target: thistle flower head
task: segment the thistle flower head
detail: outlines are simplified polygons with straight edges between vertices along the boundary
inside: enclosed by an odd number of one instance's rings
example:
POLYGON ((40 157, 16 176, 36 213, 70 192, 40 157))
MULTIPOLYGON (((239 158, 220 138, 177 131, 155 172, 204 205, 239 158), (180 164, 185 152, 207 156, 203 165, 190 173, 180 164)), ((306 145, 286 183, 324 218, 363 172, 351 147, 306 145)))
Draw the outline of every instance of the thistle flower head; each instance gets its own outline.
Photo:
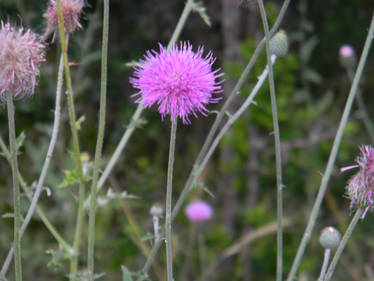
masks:
POLYGON ((189 116, 192 113, 196 118, 199 111, 204 116, 208 111, 205 106, 209 103, 216 103, 220 98, 214 98, 212 94, 221 93, 221 81, 216 82, 216 79, 222 76, 218 70, 212 70, 212 66, 215 60, 211 51, 203 58, 203 47, 199 47, 196 53, 194 52, 189 42, 181 42, 179 46, 175 45, 169 51, 160 44, 160 50, 158 54, 155 50, 147 51, 144 60, 140 60, 135 68, 134 77, 130 77, 130 84, 140 91, 132 96, 138 96, 137 103, 144 103, 146 108, 156 104, 158 105, 158 110, 163 119, 165 115, 169 115, 173 121, 180 117, 184 124, 190 123, 189 116))
POLYGON ((339 52, 340 56, 345 57, 349 57, 353 55, 354 54, 354 50, 353 50, 352 46, 348 45, 343 45, 342 47, 341 45, 339 52))
POLYGON ((348 45, 344 45, 340 47, 339 53, 339 57, 341 65, 346 68, 351 68, 355 67, 356 63, 356 55, 354 50, 352 46, 348 45))
POLYGON ((45 47, 41 42, 39 37, 29 30, 25 31, 21 26, 19 28, 12 26, 8 23, 5 24, 1 21, 0 38, 0 101, 4 101, 4 100, 8 94, 13 96, 13 98, 20 98, 26 96, 32 95, 37 82, 37 78, 39 74, 38 64, 44 60, 44 51, 45 47))
POLYGON ((363 208, 364 212, 361 218, 364 218, 367 212, 374 210, 374 147, 367 145, 359 147, 361 154, 356 160, 357 165, 355 165, 343 168, 342 171, 354 168, 359 168, 359 170, 349 181, 346 188, 346 195, 351 199, 350 208, 357 207, 363 208))
POLYGON ((199 222, 211 219, 213 215, 213 210, 211 206, 206 202, 205 201, 197 200, 198 201, 194 201, 187 205, 186 210, 185 208, 185 213, 188 219, 192 222, 199 222))
MULTIPOLYGON (((74 32, 78 28, 82 27, 79 21, 79 16, 81 13, 84 6, 84 0, 61 0, 61 7, 63 18, 64 28, 66 33, 70 33, 74 32)), ((56 0, 50 0, 46 12, 42 15, 47 21, 47 28, 46 35, 47 35, 58 30, 58 8, 56 0)))

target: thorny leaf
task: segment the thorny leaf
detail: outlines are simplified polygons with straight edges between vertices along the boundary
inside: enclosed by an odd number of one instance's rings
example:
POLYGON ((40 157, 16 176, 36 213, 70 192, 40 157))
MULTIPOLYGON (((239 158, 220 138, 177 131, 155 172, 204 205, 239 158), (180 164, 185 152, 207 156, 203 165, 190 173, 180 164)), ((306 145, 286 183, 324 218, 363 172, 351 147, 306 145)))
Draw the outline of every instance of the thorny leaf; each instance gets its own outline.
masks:
POLYGON ((209 17, 206 12, 206 9, 203 3, 204 2, 199 1, 198 2, 194 2, 193 5, 192 10, 199 13, 199 14, 202 18, 205 23, 210 27, 211 26, 211 22, 209 17))
POLYGON ((123 279, 123 281, 133 281, 132 276, 131 278, 131 273, 128 269, 127 267, 122 265, 121 267, 123 279))

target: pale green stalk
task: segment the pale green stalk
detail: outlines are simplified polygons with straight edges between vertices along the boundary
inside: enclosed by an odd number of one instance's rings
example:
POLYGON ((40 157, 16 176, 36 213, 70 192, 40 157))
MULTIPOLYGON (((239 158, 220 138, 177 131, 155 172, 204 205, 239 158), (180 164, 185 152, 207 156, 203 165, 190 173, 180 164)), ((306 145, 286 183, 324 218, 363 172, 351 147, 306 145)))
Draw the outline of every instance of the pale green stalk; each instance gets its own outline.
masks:
POLYGON ((20 226, 21 222, 20 205, 20 194, 18 178, 18 170, 17 149, 15 128, 13 95, 9 93, 6 93, 7 97, 8 124, 9 126, 9 138, 11 157, 12 176, 13 186, 13 194, 14 216, 14 249, 15 271, 15 281, 22 281, 22 275, 21 252, 21 247, 20 226))
POLYGON ((103 23, 101 68, 101 81, 100 102, 99 125, 96 147, 93 176, 92 180, 91 191, 91 200, 89 216, 88 235, 88 263, 89 281, 94 281, 94 254, 95 232, 96 199, 97 195, 97 186, 98 176, 101 159, 105 125, 105 118, 107 87, 107 71, 108 49, 109 18, 109 0, 104 0, 103 23))
MULTIPOLYGON (((30 206, 26 216, 22 224, 20 231, 20 236, 22 237, 33 215, 37 205, 43 186, 48 170, 57 140, 59 128, 61 111, 61 105, 60 107, 61 100, 61 96, 63 80, 63 59, 61 54, 59 65, 57 85, 56 94, 56 99, 54 115, 54 120, 51 138, 47 153, 42 169, 30 206)), ((14 247, 12 246, 8 253, 7 257, 2 267, 1 274, 5 276, 13 257, 14 247)))
MULTIPOLYGON (((48 219, 42 209, 38 206, 36 206, 36 211, 47 228, 51 233, 52 235, 61 246, 69 253, 71 253, 73 249, 72 248, 62 237, 54 227, 48 219)), ((30 190, 26 183, 20 174, 19 172, 18 174, 19 178, 19 182, 30 202, 32 201, 32 198, 30 194, 30 190)), ((0 135, 0 147, 6 158, 9 163, 11 164, 11 155, 6 146, 3 140, 0 135)), ((7 271, 7 270, 8 269, 4 270, 4 265, 1 271, 0 275, 5 275, 7 271)))
POLYGON ((337 264, 348 241, 348 240, 351 236, 354 229, 362 215, 364 211, 362 208, 358 208, 347 229, 342 239, 339 244, 339 245, 331 262, 325 277, 324 281, 330 281, 331 278, 335 270, 337 264))
POLYGON ((63 22, 63 18, 61 6, 61 0, 57 0, 59 30, 61 47, 64 61, 65 75, 66 85, 67 91, 67 95, 69 114, 70 125, 72 133, 73 141, 73 150, 75 159, 77 166, 78 174, 80 181, 79 187, 78 206, 77 219, 74 239, 73 246, 74 252, 70 259, 70 280, 75 281, 78 267, 78 261, 80 244, 81 240, 83 223, 84 215, 84 210, 83 208, 85 196, 85 190, 83 178, 82 166, 80 154, 80 150, 78 132, 75 113, 73 93, 71 79, 70 71, 68 61, 67 49, 63 22))
POLYGON ((321 205, 323 199, 328 185, 331 174, 333 170, 339 147, 343 136, 344 130, 348 120, 355 97, 357 93, 358 87, 367 58, 373 38, 374 30, 374 13, 370 25, 370 27, 362 53, 349 94, 344 110, 334 141, 327 164, 325 172, 323 175, 320 187, 309 218, 308 223, 299 246, 289 274, 287 280, 288 281, 294 281, 296 274, 304 254, 305 249, 311 238, 312 233, 321 205))
POLYGON ((269 29, 266 12, 264 5, 262 0, 258 0, 258 3, 263 24, 264 31, 266 40, 266 52, 268 64, 269 76, 269 82, 270 92, 272 111, 272 115, 274 131, 275 152, 276 164, 276 173, 277 195, 277 258, 276 281, 282 281, 283 263, 283 230, 282 226, 283 214, 283 195, 282 188, 283 190, 282 175, 281 148, 280 134, 278 118, 276 96, 273 69, 271 61, 271 55, 269 48, 269 44, 270 38, 269 29))
POLYGON ((325 276, 329 261, 331 253, 331 249, 330 248, 326 248, 324 252, 324 256, 323 263, 321 268, 320 275, 318 279, 318 281, 323 281, 323 280, 325 276))
POLYGON ((177 125, 177 119, 171 121, 171 131, 170 140, 169 155, 167 177, 167 188, 166 195, 165 230, 166 255, 167 261, 167 281, 173 281, 173 271, 172 250, 172 226, 171 224, 172 220, 171 216, 172 208, 172 196, 173 174, 175 154, 176 133, 177 125))

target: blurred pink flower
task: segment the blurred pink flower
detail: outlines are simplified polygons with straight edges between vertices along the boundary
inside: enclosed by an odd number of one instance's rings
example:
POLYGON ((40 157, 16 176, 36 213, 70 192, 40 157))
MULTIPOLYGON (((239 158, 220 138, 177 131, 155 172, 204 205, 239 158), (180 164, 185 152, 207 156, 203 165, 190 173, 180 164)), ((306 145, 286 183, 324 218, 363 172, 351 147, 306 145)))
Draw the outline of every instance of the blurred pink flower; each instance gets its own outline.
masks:
POLYGON ((39 37, 29 30, 25 31, 21 26, 19 28, 12 26, 8 23, 5 24, 1 21, 0 38, 0 100, 4 101, 5 95, 10 94, 15 98, 19 98, 33 94, 39 74, 38 64, 44 60, 44 51, 45 47, 41 42, 39 37))
POLYGON ((175 45, 169 52, 160 44, 160 49, 159 53, 153 50, 146 52, 145 59, 140 61, 135 68, 134 77, 130 77, 130 82, 134 88, 140 91, 132 96, 138 96, 137 103, 144 103, 146 108, 150 107, 156 103, 158 106, 158 110, 163 119, 168 113, 173 121, 180 117, 184 124, 190 123, 189 117, 190 113, 197 117, 196 112, 199 112, 205 116, 208 111, 204 105, 217 102, 220 98, 213 98, 212 95, 221 92, 221 85, 222 81, 217 82, 216 79, 224 75, 217 70, 212 71, 212 65, 215 60, 211 51, 203 58, 203 47, 199 47, 196 53, 192 51, 192 47, 189 42, 181 42, 179 46, 175 45))
POLYGON ((364 218, 367 212, 374 209, 374 147, 367 145, 360 147, 361 155, 356 159, 357 165, 350 166, 340 169, 344 171, 354 168, 359 168, 359 172, 350 179, 346 188, 346 192, 349 198, 351 199, 350 208, 353 208, 354 206, 363 208, 364 212, 361 218, 364 218))
MULTIPOLYGON (((65 31, 66 33, 70 33, 74 32, 77 28, 81 28, 81 24, 79 22, 79 16, 82 12, 84 5, 84 0, 61 0, 61 6, 65 31)), ((58 29, 58 15, 57 0, 50 0, 46 11, 42 16, 47 19, 47 27, 46 36, 53 32, 57 33, 56 32, 58 29)))
POLYGON ((345 45, 341 46, 341 47, 339 51, 340 56, 345 57, 351 57, 354 53, 354 48, 353 50, 352 46, 348 45, 345 45))
POLYGON ((213 215, 213 210, 211 206, 207 203, 205 201, 197 200, 199 201, 194 201, 188 204, 185 210, 185 213, 188 218, 191 222, 199 222, 211 219, 213 215))

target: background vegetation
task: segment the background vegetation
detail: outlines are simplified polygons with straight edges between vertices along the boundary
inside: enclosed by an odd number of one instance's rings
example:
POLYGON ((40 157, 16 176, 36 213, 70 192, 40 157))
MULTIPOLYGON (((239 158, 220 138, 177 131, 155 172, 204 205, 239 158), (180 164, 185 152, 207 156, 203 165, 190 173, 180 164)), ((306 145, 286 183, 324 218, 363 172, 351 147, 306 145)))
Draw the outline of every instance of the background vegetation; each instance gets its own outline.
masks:
MULTIPOLYGON (((282 26, 288 33, 291 46, 289 54, 275 63, 275 74, 283 155, 285 215, 291 222, 285 231, 285 274, 289 270, 319 185, 350 85, 346 70, 340 65, 338 52, 341 45, 350 43, 360 55, 374 6, 372 0, 300 0, 292 2, 282 26)), ((247 243, 239 244, 238 250, 228 254, 228 248, 274 221, 276 217, 275 167, 270 100, 266 83, 253 106, 234 126, 226 136, 200 179, 201 185, 190 193, 189 199, 202 198, 214 207, 214 219, 203 225, 192 225, 181 211, 174 224, 175 262, 176 281, 195 280, 208 269, 213 269, 206 280, 274 280, 276 245, 274 232, 247 243), (214 196, 203 190, 208 189, 214 196)), ((106 273, 102 280, 122 280, 120 266, 125 265, 132 271, 140 270, 151 245, 152 221, 149 211, 153 204, 164 202, 169 139, 169 119, 162 122, 155 109, 144 111, 142 126, 136 130, 126 150, 100 194, 104 198, 109 187, 117 193, 125 191, 133 196, 112 200, 100 207, 97 214, 96 255, 96 271, 106 273)), ((104 160, 111 155, 136 107, 128 79, 133 71, 125 63, 141 58, 146 49, 157 48, 157 42, 167 43, 183 8, 185 1, 113 0, 111 6, 107 123, 104 147, 104 160)), ((247 63, 263 33, 256 1, 203 0, 212 23, 209 28, 196 12, 191 15, 182 34, 181 40, 189 40, 194 46, 203 45, 217 56, 216 67, 221 67, 225 73, 225 94, 229 92, 247 63)), ((101 27, 101 3, 89 0, 82 21, 83 29, 72 36, 69 50, 78 116, 84 118, 80 132, 82 149, 93 158, 96 137, 99 94, 101 27)), ((310 244, 300 270, 300 280, 316 280, 324 253, 318 242, 320 230, 330 224, 343 232, 350 218, 349 203, 344 196, 345 183, 352 173, 339 174, 339 168, 353 164, 360 144, 373 144, 372 133, 363 126, 362 113, 356 106, 351 115, 338 156, 335 170, 310 244)), ((22 174, 30 185, 37 179, 47 147, 52 121, 59 46, 51 41, 36 94, 30 100, 17 102, 16 118, 18 134, 24 132, 25 138, 19 159, 22 174)), ((43 194, 40 203, 50 219, 68 241, 72 241, 74 232, 77 188, 60 186, 66 170, 74 164, 70 156, 71 140, 65 100, 60 137, 46 183, 52 195, 43 194)), ((59 251, 58 245, 36 215, 23 239, 24 280, 65 280, 68 264, 59 251)), ((337 269, 336 280, 374 280, 374 259, 373 216, 369 214, 356 230, 337 269)), ((177 138, 177 156, 175 166, 175 197, 180 193, 199 149, 215 116, 213 112, 206 118, 193 119, 191 125, 180 126, 177 138)), ((0 20, 19 23, 42 34, 46 30, 42 16, 47 1, 0 0, 0 20)), ((0 158, 0 214, 12 212, 11 171, 5 158, 0 158)), ((369 115, 373 120, 374 58, 372 50, 361 84, 362 95, 369 115)), ((0 219, 0 256, 3 260, 12 241, 13 221, 6 215, 0 219)), ((264 68, 266 58, 261 57, 240 93, 244 100, 264 68)), ((163 250, 151 275, 153 280, 165 280, 163 250)), ((270 20, 274 20, 283 1, 265 1, 270 20)), ((0 108, 0 135, 7 137, 6 111, 0 108)), ((24 198, 22 210, 27 211, 28 201, 24 198)))

